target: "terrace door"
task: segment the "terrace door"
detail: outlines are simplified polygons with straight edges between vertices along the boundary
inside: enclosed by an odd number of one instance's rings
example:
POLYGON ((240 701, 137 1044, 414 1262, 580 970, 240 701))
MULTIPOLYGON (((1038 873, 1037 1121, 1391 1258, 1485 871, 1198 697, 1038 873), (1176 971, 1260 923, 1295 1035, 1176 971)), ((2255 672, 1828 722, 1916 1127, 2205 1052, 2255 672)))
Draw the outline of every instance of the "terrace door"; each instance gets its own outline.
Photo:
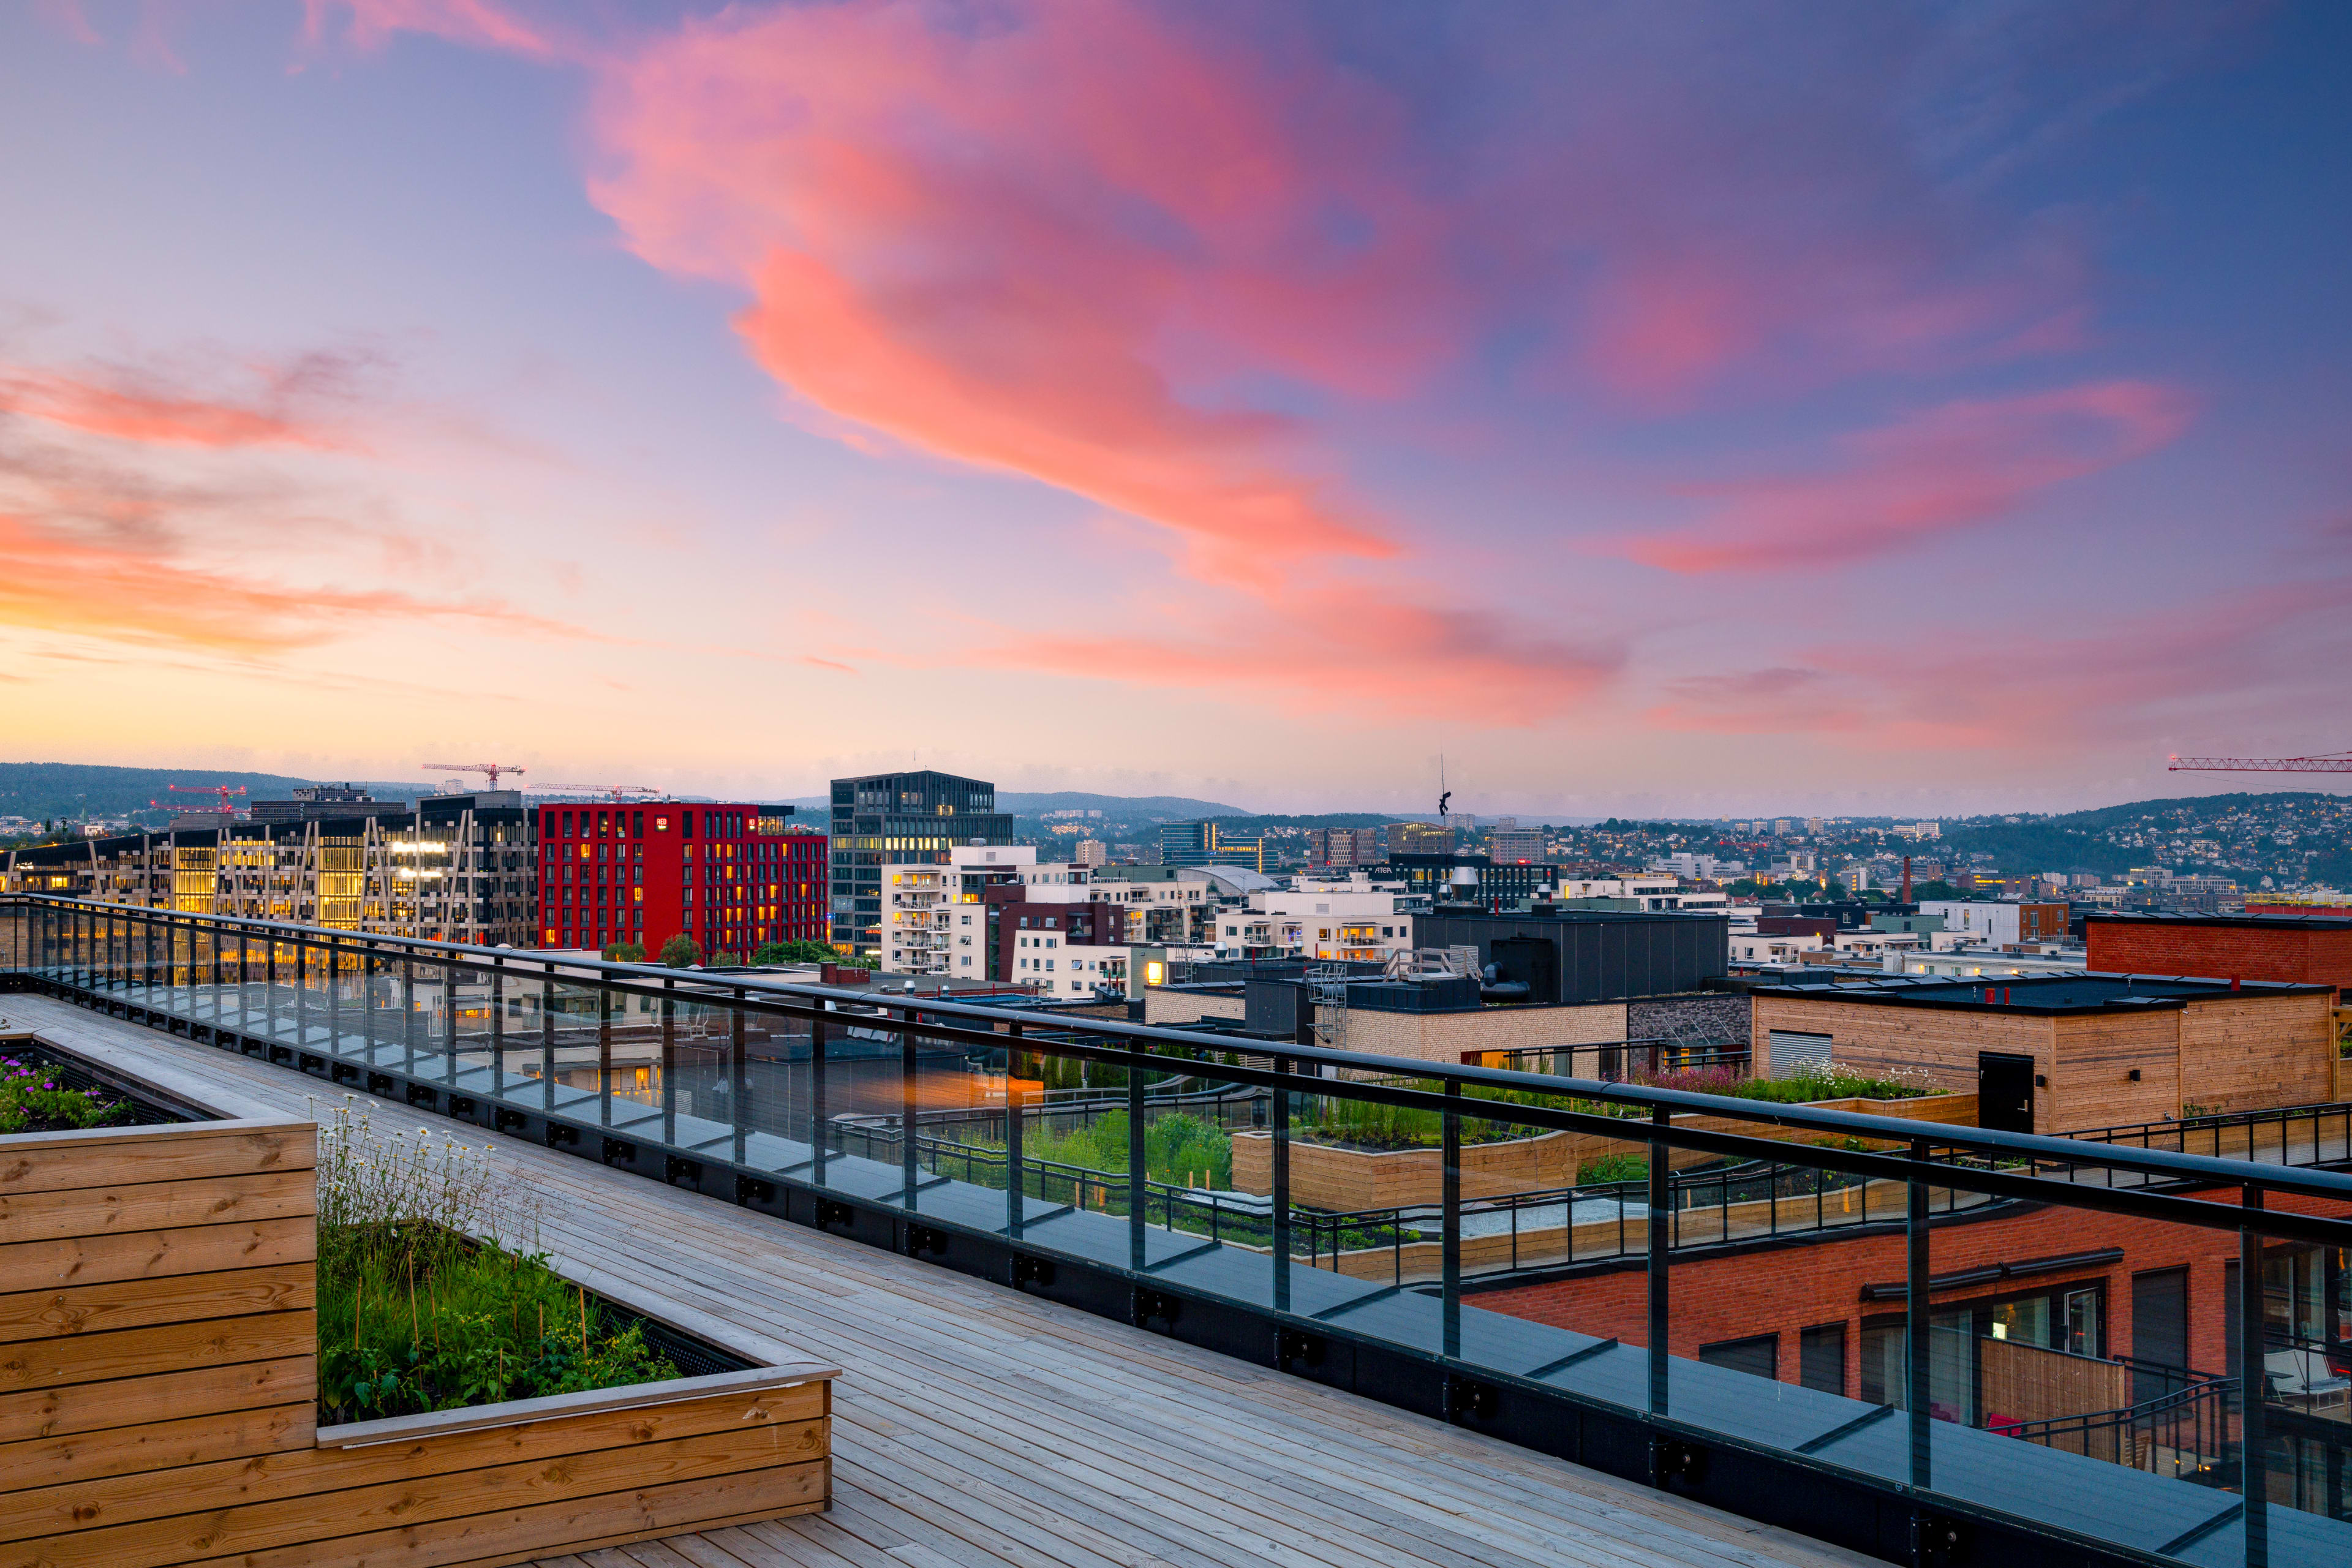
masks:
POLYGON ((2184 1388, 2188 1381, 2188 1268, 2175 1268, 2136 1274, 2132 1277, 2132 1321, 2133 1403, 2141 1403, 2184 1388))
POLYGON ((2034 1059, 2030 1056, 1980 1052, 1979 1056, 1979 1125, 1985 1130, 2033 1132, 2034 1059))

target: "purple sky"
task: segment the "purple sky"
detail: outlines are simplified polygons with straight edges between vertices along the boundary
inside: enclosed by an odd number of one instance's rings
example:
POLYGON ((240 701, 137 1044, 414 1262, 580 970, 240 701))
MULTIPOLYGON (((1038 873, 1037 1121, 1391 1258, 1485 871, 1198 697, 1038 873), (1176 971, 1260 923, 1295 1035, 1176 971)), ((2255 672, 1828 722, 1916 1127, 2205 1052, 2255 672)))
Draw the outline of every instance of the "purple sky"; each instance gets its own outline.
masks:
POLYGON ((1025 787, 1196 794, 1273 810, 1425 805, 1442 750, 1459 807, 1573 813, 2042 809, 2311 781, 2164 773, 2168 752, 2298 753, 2345 749, 2352 446, 2352 20, 2337 6, 1038 4, 590 5, 451 0, 47 5, 0 12, 0 704, 16 756, 400 777, 426 759, 527 762, 533 781, 802 795, 831 774, 921 761, 1025 787))

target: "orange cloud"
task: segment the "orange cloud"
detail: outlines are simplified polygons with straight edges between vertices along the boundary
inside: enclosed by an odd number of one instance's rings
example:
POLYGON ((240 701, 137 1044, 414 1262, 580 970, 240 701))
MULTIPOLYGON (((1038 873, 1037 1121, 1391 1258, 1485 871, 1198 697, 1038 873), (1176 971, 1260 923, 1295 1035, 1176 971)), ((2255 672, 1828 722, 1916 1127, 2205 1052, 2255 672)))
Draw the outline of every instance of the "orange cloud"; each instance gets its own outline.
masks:
POLYGON ((1866 558, 1918 540, 1997 521, 2039 491, 2144 457, 2178 438, 2191 419, 2191 402, 2178 389, 2143 382, 2114 381, 2001 398, 1956 401, 1895 425, 1843 440, 1844 465, 1824 473, 1689 488, 1690 493, 1722 498, 1709 521, 1683 532, 1616 541, 1610 549, 1630 559, 1682 574, 1817 567, 1866 558))
POLYGON ((42 529, 25 518, 0 512, 0 624, 153 645, 175 645, 216 653, 248 656, 274 654, 323 642, 347 630, 350 621, 424 618, 470 620, 509 630, 569 637, 586 635, 483 597, 436 602, 390 590, 351 592, 278 584, 185 563, 120 541, 75 537, 42 529))

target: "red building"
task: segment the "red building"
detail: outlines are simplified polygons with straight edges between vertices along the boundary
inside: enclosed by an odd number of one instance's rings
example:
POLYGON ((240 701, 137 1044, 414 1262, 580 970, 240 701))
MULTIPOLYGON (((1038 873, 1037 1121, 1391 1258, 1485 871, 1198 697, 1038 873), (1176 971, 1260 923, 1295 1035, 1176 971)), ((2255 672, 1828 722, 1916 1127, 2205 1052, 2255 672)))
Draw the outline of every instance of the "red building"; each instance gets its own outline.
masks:
POLYGON ((2352 918, 2312 913, 2249 913, 2239 916, 2160 913, 2097 913, 2085 918, 2087 965, 2092 971, 2150 974, 2169 974, 2327 984, 2342 994, 2352 985, 2352 918))
POLYGON ((709 953, 748 957, 763 942, 824 939, 826 836, 790 830, 790 806, 668 801, 596 805, 579 803, 540 806, 540 929, 543 947, 594 948, 631 942, 655 955, 671 937, 685 933, 709 953))

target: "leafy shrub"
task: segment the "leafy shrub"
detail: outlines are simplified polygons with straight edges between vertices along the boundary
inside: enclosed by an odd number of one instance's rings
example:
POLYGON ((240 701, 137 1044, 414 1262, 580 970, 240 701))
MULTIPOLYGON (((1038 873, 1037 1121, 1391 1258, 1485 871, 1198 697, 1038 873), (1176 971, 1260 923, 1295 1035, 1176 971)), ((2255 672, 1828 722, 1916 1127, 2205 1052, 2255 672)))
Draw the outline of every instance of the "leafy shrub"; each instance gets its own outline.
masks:
POLYGON ((1601 1156, 1584 1163, 1579 1168, 1576 1178, 1577 1185, 1601 1185, 1630 1182, 1646 1181, 1649 1172, 1648 1157, 1641 1154, 1621 1152, 1601 1156))
POLYGON ((83 1130, 112 1123, 128 1118, 131 1108, 128 1101, 96 1089, 76 1090, 58 1082, 53 1067, 6 1057, 0 1059, 0 1134, 83 1130))
MULTIPOLYGON (((1149 1118, 1145 1131, 1145 1173, 1150 1179, 1176 1185, 1197 1185, 1229 1190, 1232 1179, 1231 1137, 1221 1127, 1190 1112, 1173 1111, 1149 1118)), ((1125 1173, 1129 1167, 1129 1117, 1126 1110, 1115 1110, 1065 1135, 1036 1134, 1024 1138, 1024 1157, 1114 1173, 1125 1173)))

